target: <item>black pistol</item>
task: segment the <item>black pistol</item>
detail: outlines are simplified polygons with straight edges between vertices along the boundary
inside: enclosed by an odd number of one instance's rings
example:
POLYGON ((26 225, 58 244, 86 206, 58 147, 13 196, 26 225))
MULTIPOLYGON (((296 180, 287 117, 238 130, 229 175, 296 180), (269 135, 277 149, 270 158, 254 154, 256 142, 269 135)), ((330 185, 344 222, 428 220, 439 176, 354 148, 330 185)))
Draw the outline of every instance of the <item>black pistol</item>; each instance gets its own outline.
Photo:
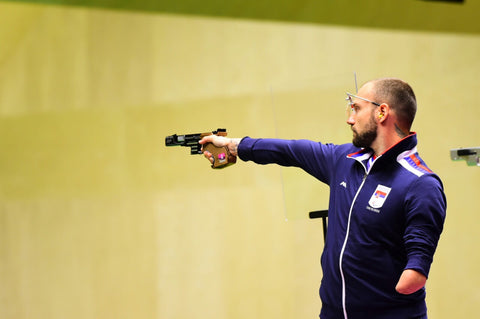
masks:
POLYGON ((166 136, 165 141, 165 146, 183 146, 190 147, 190 154, 192 155, 203 154, 203 151, 207 151, 211 153, 214 159, 212 166, 212 168, 223 168, 227 166, 236 162, 236 157, 230 155, 228 147, 217 147, 211 143, 204 144, 202 149, 202 145, 198 143, 203 137, 210 135, 227 136, 227 130, 219 128, 215 131, 205 133, 201 133, 180 135, 174 134, 175 135, 166 136))

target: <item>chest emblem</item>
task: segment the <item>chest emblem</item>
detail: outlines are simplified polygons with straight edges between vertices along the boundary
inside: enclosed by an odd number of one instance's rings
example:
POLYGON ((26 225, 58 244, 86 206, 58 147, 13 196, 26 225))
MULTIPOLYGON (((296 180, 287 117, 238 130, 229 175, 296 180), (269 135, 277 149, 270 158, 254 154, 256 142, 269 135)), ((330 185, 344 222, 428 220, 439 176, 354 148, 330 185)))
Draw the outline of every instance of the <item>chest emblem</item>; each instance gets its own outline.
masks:
POLYGON ((391 188, 384 186, 379 184, 370 199, 368 203, 371 207, 376 208, 381 208, 383 205, 391 190, 391 188))

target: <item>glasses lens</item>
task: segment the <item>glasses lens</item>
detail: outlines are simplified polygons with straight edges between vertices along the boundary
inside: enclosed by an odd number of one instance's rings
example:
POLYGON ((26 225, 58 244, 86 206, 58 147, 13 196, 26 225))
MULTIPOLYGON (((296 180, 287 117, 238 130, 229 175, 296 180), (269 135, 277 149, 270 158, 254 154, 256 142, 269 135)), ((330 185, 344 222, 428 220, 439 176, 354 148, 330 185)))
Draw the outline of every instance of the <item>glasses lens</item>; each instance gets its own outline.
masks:
POLYGON ((353 100, 351 96, 349 95, 347 95, 346 102, 347 100, 346 113, 347 121, 355 112, 355 110, 353 106, 353 100))

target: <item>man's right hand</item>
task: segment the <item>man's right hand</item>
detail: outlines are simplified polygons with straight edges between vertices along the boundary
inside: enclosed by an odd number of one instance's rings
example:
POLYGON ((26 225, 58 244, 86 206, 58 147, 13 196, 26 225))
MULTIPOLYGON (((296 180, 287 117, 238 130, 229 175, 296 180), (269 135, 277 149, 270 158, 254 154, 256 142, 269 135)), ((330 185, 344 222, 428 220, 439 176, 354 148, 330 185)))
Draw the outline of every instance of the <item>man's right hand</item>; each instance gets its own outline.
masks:
MULTIPOLYGON (((227 147, 229 152, 229 156, 228 161, 230 163, 235 163, 238 153, 237 149, 239 144, 241 140, 240 138, 230 138, 222 136, 213 135, 209 135, 202 138, 199 142, 199 144, 204 145, 208 143, 212 143, 215 147, 227 147)), ((214 163, 214 159, 211 153, 207 151, 202 152, 206 158, 213 164, 214 163)))

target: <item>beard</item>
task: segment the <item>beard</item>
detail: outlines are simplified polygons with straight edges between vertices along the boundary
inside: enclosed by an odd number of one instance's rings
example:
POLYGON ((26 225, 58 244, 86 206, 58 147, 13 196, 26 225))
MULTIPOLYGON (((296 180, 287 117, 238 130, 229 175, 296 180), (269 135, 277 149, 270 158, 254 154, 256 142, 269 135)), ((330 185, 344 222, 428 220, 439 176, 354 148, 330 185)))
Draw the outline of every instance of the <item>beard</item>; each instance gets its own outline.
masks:
POLYGON ((352 126, 352 132, 353 130, 354 134, 352 142, 354 146, 362 148, 370 148, 373 142, 377 137, 377 123, 373 120, 375 119, 371 118, 368 124, 368 125, 363 133, 358 133, 352 126))

